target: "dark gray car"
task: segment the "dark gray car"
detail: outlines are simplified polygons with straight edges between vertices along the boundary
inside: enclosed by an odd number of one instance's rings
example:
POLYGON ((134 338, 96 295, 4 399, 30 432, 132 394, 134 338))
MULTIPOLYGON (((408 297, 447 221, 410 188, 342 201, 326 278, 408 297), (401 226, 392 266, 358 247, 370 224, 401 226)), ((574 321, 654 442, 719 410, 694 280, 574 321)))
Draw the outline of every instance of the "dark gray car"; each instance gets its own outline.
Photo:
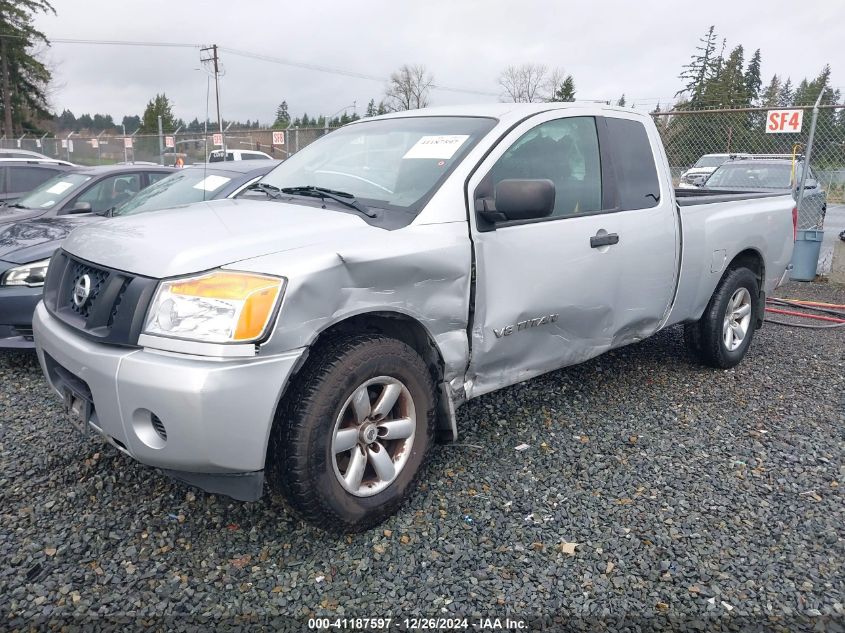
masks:
POLYGON ((8 158, 0 156, 0 203, 10 204, 38 187, 46 181, 54 177, 77 167, 62 161, 18 158, 8 158))
MULTIPOLYGON (((769 190, 786 193, 791 192, 797 199, 797 187, 802 175, 803 161, 797 161, 794 166, 792 160, 787 158, 769 159, 749 159, 726 161, 714 171, 700 186, 709 191, 735 192, 752 190, 757 191, 769 190)), ((809 170, 805 184, 804 198, 799 216, 799 228, 803 229, 820 228, 823 224, 827 205, 826 192, 820 187, 813 171, 809 170)))
POLYGON ((0 208, 0 228, 12 223, 32 218, 42 218, 81 213, 103 213, 122 204, 144 188, 173 173, 174 169, 160 166, 120 165, 72 168, 58 174, 9 205, 0 208))
MULTIPOLYGON (((71 231, 81 225, 105 220, 104 216, 91 213, 32 218, 0 228, 0 348, 33 348, 31 321, 34 309, 42 295, 43 284, 50 258, 71 231)), ((178 170, 167 170, 168 175, 112 211, 108 215, 129 215, 179 206, 205 200, 233 197, 277 166, 280 161, 263 161, 259 164, 247 162, 224 163, 217 166, 198 165, 178 170)))

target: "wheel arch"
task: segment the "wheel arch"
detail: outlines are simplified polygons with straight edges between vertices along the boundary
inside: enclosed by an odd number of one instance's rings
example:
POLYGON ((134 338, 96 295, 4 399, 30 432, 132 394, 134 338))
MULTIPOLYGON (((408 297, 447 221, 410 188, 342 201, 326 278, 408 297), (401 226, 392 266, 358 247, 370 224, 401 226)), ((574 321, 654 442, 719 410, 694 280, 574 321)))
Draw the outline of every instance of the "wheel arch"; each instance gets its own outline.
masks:
POLYGON ((747 248, 739 253, 728 263, 722 278, 730 271, 745 268, 751 271, 757 279, 759 295, 758 300, 758 309, 755 318, 755 329, 759 329, 763 323, 765 304, 765 261, 760 251, 754 248, 747 248))
POLYGON ((283 407, 294 383, 307 365, 312 354, 320 353, 320 349, 329 341, 358 334, 376 334, 396 339, 407 344, 419 354, 428 368, 435 386, 435 395, 437 406, 437 433, 440 438, 453 441, 458 438, 455 416, 455 403, 450 390, 444 381, 445 369, 444 356, 433 335, 420 320, 404 312, 383 309, 346 315, 342 318, 331 323, 315 333, 300 361, 287 382, 277 404, 277 411, 283 407))

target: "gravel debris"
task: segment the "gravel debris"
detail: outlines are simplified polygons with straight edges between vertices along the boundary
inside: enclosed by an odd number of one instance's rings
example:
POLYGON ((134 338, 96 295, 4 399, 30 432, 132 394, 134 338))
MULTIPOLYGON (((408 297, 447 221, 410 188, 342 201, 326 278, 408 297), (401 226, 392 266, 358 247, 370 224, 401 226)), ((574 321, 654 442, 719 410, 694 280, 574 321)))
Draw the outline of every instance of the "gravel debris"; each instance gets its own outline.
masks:
MULTIPOLYGON (((156 618, 188 614, 219 625, 246 616, 265 618, 462 616, 528 618, 546 615, 545 626, 603 623, 610 630, 635 621, 642 630, 679 622, 701 631, 707 627, 744 628, 751 623, 809 630, 822 618, 845 619, 845 502, 845 329, 818 331, 768 325, 757 333, 748 358, 734 370, 717 371, 698 366, 686 357, 679 327, 596 359, 472 401, 459 410, 460 443, 439 446, 411 501, 386 523, 364 534, 331 537, 290 517, 272 497, 244 504, 184 486, 126 457, 94 436, 82 437, 67 423, 32 354, 0 353, 0 629, 23 628, 27 622, 98 617, 156 618)), ((792 283, 777 295, 845 304, 845 286, 792 283)))

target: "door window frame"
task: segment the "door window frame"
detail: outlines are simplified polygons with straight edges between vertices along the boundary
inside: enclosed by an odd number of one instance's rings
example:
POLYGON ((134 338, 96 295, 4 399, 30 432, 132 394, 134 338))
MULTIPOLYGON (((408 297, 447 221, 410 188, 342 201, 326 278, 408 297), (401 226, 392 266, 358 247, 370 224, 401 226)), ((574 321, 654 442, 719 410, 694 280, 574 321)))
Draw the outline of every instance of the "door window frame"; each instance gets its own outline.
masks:
POLYGON ((540 113, 522 121, 507 131, 473 172, 467 180, 467 197, 475 229, 480 233, 532 224, 562 221, 586 217, 616 213, 624 211, 637 211, 637 209, 622 209, 619 200, 617 171, 614 164, 614 140, 609 132, 607 118, 619 118, 633 121, 644 126, 651 151, 660 189, 659 205, 665 193, 659 158, 652 133, 639 117, 617 116, 587 112, 572 109, 548 111, 540 113), (525 134, 539 126, 550 122, 572 117, 589 117, 595 120, 599 149, 602 196, 602 208, 598 210, 581 212, 577 214, 518 220, 492 222, 483 217, 479 210, 479 202, 485 198, 478 196, 478 189, 485 185, 485 180, 501 157, 525 134), (469 192, 469 187, 477 171, 483 168, 486 173, 476 181, 473 189, 469 192), (525 126, 526 122, 534 125, 525 126), (535 122, 536 117, 542 119, 535 122), (495 155, 495 159, 489 159, 495 155))

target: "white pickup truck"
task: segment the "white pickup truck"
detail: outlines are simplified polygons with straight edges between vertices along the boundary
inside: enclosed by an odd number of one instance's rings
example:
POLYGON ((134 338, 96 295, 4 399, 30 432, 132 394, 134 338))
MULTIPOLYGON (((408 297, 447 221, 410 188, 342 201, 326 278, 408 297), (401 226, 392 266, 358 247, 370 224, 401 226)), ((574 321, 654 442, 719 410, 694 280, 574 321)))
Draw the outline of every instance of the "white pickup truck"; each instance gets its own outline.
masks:
POLYGON ((495 104, 397 113, 350 124, 308 146, 265 176, 244 199, 211 201, 75 229, 52 260, 33 325, 42 370, 81 430, 98 432, 123 453, 191 484, 245 501, 259 498, 267 481, 299 516, 330 530, 364 530, 398 510, 438 435, 455 439, 460 425, 454 409, 469 399, 643 339, 668 326, 684 323, 688 344, 705 364, 724 369, 741 362, 762 319, 765 295, 783 280, 792 254, 795 216, 791 195, 764 193, 677 196, 657 130, 647 115, 619 108, 576 104, 495 104))

